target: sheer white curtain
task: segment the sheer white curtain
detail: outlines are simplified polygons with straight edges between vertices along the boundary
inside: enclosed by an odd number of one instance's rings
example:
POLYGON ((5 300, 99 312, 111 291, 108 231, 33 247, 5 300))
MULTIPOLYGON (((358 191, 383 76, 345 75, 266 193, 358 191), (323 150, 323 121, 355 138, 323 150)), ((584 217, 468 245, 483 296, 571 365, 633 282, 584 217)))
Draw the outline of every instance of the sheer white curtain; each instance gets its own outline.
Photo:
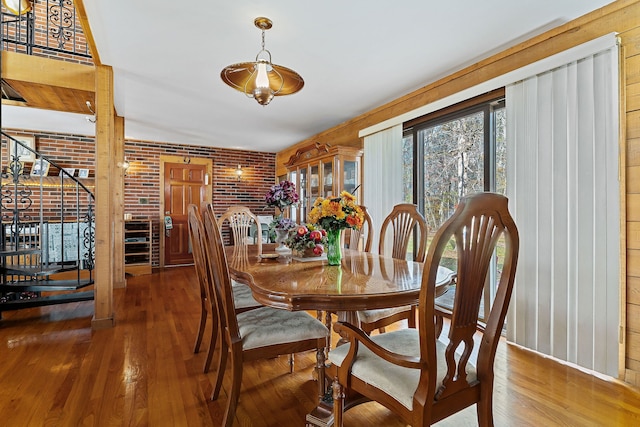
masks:
POLYGON ((520 233, 520 250, 516 282, 508 319, 508 340, 532 349, 611 376, 618 376, 620 301, 620 214, 619 185, 618 48, 615 42, 610 48, 553 70, 536 75, 506 87, 508 157, 507 162, 507 191, 511 209, 520 233))
POLYGON ((377 252, 380 227, 384 219, 391 211, 394 205, 403 202, 402 171, 403 166, 402 159, 402 125, 397 125, 385 130, 364 137, 364 170, 363 203, 367 208, 372 218, 374 233, 372 251, 377 252))

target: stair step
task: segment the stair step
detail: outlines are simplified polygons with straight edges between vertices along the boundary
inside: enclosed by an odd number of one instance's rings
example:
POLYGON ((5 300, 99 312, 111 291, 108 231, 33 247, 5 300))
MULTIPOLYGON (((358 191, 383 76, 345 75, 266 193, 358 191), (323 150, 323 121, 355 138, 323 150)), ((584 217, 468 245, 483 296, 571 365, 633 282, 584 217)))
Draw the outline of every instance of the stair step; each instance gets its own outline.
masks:
POLYGON ((48 266, 31 266, 9 265, 5 267, 0 267, 0 272, 5 273, 8 275, 29 276, 33 276, 37 277, 48 276, 56 273, 75 270, 77 269, 77 265, 61 266, 57 264, 53 264, 48 266))
POLYGON ((74 262, 59 263, 47 264, 49 265, 43 264, 47 270, 55 270, 54 273, 64 272, 77 270, 79 269, 78 264, 76 261, 72 261, 74 262))
POLYGON ((64 291, 75 290, 83 288, 93 284, 95 282, 91 279, 81 279, 79 280, 53 280, 49 281, 45 280, 37 280, 14 282, 7 283, 0 285, 0 292, 11 292, 32 291, 36 292, 47 291, 64 291))
POLYGON ((0 303, 0 312, 5 311, 51 305, 91 300, 94 300, 94 291, 85 291, 83 292, 79 292, 47 296, 21 300, 14 300, 0 303))
POLYGON ((41 249, 36 248, 33 248, 29 249, 10 249, 0 250, 0 257, 17 256, 40 254, 42 253, 41 249))

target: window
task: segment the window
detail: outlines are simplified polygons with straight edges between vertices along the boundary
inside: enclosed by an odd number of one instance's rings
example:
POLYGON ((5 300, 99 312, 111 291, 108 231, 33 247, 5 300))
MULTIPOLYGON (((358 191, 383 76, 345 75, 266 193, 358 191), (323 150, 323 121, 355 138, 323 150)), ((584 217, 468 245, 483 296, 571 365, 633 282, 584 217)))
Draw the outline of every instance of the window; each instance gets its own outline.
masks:
POLYGON ((413 190, 413 199, 425 217, 431 230, 436 230, 453 212, 461 196, 483 191, 505 192, 505 169, 506 151, 505 132, 506 117, 503 98, 449 113, 421 123, 405 130, 404 137, 405 147, 410 146, 413 151, 412 167, 416 174, 405 174, 404 191, 413 190))
MULTIPOLYGON (((408 158, 412 158, 410 173, 405 172, 403 186, 406 192, 412 191, 412 197, 425 217, 430 231, 430 236, 452 215, 460 198, 466 195, 478 192, 489 191, 505 194, 506 188, 506 114, 503 92, 500 96, 467 102, 413 121, 405 128, 403 136, 405 166, 408 158)), ((451 249, 443 255, 442 265, 456 271, 456 257, 453 243, 451 249)), ((438 302, 442 305, 453 307, 453 292, 448 292, 438 302)), ((495 279, 490 279, 489 298, 494 298, 496 284, 495 279)), ((496 261, 491 277, 495 278, 497 269, 501 269, 501 263, 496 261)))

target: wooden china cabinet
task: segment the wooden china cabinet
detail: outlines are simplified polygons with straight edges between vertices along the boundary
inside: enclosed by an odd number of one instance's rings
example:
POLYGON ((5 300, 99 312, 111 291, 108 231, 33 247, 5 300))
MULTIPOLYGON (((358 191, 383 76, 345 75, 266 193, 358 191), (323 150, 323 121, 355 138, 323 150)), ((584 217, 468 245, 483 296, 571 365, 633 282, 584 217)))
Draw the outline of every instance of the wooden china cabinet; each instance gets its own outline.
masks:
POLYGON ((298 223, 303 223, 315 200, 319 197, 327 197, 339 195, 341 191, 345 190, 355 195, 359 202, 362 196, 361 177, 361 170, 362 150, 357 148, 316 143, 300 149, 284 164, 288 172, 288 179, 295 183, 300 198, 300 202, 297 207, 291 209, 290 217, 298 223))

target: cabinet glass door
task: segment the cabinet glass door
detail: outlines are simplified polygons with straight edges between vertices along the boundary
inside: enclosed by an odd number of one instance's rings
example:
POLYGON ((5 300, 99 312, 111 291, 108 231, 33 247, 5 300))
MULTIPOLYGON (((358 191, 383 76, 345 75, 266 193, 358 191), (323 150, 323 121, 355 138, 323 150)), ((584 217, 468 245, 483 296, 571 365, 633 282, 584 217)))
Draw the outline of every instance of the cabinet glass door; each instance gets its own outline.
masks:
POLYGON ((295 221, 298 223, 302 223, 306 221, 307 212, 308 206, 308 174, 306 168, 301 168, 299 171, 300 176, 299 195, 300 217, 295 221))
POLYGON ((353 194, 358 184, 357 167, 357 161, 349 161, 345 160, 343 163, 344 177, 343 175, 344 190, 348 192, 353 194))
POLYGON ((313 165, 310 169, 310 176, 309 180, 310 182, 310 186, 308 206, 312 206, 314 201, 320 196, 320 186, 319 165, 313 165))
POLYGON ((333 161, 323 162, 323 172, 322 176, 323 180, 323 192, 322 197, 329 197, 334 196, 333 191, 333 161))
MULTIPOLYGON (((289 209, 290 211, 289 216, 293 221, 297 223, 298 221, 298 210, 294 207, 290 207, 289 209)), ((295 184, 297 184, 297 171, 292 171, 289 176, 289 180, 295 184)))

